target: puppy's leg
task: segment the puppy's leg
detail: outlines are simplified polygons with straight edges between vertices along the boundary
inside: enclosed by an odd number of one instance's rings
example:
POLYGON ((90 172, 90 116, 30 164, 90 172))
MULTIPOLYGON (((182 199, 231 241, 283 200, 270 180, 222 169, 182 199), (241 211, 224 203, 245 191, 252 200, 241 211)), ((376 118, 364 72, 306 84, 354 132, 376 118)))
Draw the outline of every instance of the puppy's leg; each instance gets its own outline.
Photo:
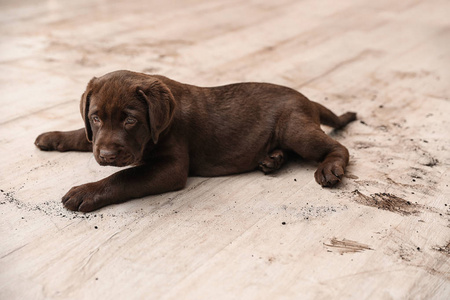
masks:
POLYGON ((129 200, 181 189, 185 186, 187 180, 189 159, 187 155, 181 155, 177 152, 177 156, 170 154, 159 156, 147 164, 122 170, 110 176, 99 181, 77 186, 70 189, 62 199, 63 205, 70 210, 75 211, 88 212, 93 211, 108 205, 121 203, 129 200))
POLYGON ((291 149, 301 156, 306 159, 313 160, 320 162, 319 166, 315 174, 315 180, 324 187, 331 187, 339 183, 344 173, 349 160, 349 152, 345 147, 324 133, 317 124, 310 123, 308 126, 309 128, 302 131, 290 132, 286 143, 287 147, 291 149))
POLYGON ((259 164, 259 169, 266 174, 268 174, 275 171, 279 169, 285 161, 285 157, 286 153, 283 150, 279 149, 275 149, 264 158, 259 164))
POLYGON ((54 151, 54 150, 62 152, 67 151, 92 151, 92 143, 87 140, 85 130, 86 129, 82 128, 77 130, 63 132, 59 131, 47 132, 42 134, 37 137, 35 141, 35 145, 41 150, 46 151, 54 151))

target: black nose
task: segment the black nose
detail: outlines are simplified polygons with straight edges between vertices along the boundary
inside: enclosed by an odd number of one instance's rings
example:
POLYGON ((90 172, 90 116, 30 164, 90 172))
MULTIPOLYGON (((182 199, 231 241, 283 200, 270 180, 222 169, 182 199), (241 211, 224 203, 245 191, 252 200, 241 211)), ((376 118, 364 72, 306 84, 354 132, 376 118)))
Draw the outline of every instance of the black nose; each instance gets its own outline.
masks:
POLYGON ((103 150, 100 150, 99 156, 101 160, 107 163, 111 163, 114 162, 117 157, 117 151, 113 150, 107 150, 101 149, 103 150))

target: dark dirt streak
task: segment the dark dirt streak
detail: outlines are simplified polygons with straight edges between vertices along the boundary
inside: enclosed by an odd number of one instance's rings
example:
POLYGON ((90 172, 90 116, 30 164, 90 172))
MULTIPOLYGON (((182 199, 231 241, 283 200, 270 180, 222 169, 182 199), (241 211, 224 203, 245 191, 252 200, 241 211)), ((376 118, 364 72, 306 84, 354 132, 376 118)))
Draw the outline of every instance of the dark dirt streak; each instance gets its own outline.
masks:
POLYGON ((367 250, 373 250, 370 246, 354 241, 346 239, 340 240, 336 238, 332 238, 329 244, 325 243, 322 244, 332 251, 334 250, 340 253, 341 255, 345 253, 352 253, 361 252, 367 250))
POLYGON ((442 246, 438 246, 431 248, 434 250, 447 255, 450 256, 450 240, 446 245, 442 246))
POLYGON ((352 192, 357 196, 355 202, 368 206, 389 211, 400 214, 405 216, 410 215, 416 215, 420 213, 420 205, 411 203, 411 202, 403 199, 392 194, 386 193, 377 193, 367 196, 363 194, 357 190, 352 192))

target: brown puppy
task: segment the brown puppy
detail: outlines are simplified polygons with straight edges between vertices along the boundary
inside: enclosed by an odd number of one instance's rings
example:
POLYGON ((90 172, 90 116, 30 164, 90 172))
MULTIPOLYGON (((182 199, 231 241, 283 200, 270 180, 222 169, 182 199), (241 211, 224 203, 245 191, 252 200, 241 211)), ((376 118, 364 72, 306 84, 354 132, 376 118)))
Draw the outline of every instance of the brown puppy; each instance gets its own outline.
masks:
POLYGON ((128 71, 116 71, 90 81, 81 99, 81 112, 86 128, 67 132, 50 132, 42 134, 36 139, 35 145, 42 150, 73 151, 93 151, 95 158, 100 165, 124 166, 133 165, 97 182, 89 183, 72 188, 61 200, 69 210, 88 212, 110 204, 123 202, 135 198, 181 189, 185 186, 188 175, 215 176, 251 171, 259 167, 266 173, 279 169, 284 160, 285 151, 292 151, 306 159, 320 161, 319 166, 315 174, 316 181, 323 186, 332 186, 338 183, 343 175, 349 159, 349 154, 346 148, 325 134, 320 127, 320 122, 338 129, 356 119, 356 114, 349 112, 339 117, 321 105, 311 101, 298 92, 289 88, 265 83, 242 83, 210 88, 202 88, 177 82, 162 76, 141 74, 128 71))

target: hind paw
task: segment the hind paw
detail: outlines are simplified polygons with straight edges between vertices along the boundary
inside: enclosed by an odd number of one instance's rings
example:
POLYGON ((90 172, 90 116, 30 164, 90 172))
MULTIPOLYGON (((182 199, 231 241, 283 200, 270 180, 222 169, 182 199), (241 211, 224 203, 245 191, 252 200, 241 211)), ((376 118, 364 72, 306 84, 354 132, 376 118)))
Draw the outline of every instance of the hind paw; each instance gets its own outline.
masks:
POLYGON ((274 150, 274 151, 268 154, 259 164, 259 169, 266 174, 268 174, 280 169, 285 160, 285 155, 284 151, 280 150, 274 150))
POLYGON ((336 163, 324 163, 320 164, 314 175, 315 177, 316 182, 320 184, 323 187, 332 187, 339 183, 341 180, 344 174, 344 169, 340 164, 336 163))

